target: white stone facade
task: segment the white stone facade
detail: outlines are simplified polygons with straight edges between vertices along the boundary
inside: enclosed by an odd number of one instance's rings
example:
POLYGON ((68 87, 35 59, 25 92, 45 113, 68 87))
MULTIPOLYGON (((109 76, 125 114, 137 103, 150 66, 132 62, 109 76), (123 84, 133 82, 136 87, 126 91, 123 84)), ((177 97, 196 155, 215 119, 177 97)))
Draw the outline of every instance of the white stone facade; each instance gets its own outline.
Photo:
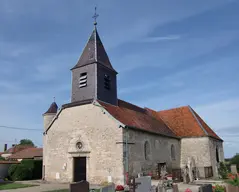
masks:
POLYGON ((44 137, 44 160, 43 164, 45 167, 45 180, 50 181, 69 182, 73 182, 73 157, 82 156, 87 156, 87 180, 91 183, 99 183, 107 180, 107 176, 110 174, 113 178, 114 182, 122 183, 124 179, 123 175, 123 149, 122 145, 118 145, 117 142, 122 142, 123 136, 122 128, 119 128, 119 124, 106 113, 104 114, 101 107, 90 104, 63 109, 59 114, 58 118, 56 118, 50 129, 49 129, 44 137), (76 144, 79 140, 83 143, 83 148, 80 150, 76 148, 76 144), (60 176, 57 180, 56 176, 60 176))

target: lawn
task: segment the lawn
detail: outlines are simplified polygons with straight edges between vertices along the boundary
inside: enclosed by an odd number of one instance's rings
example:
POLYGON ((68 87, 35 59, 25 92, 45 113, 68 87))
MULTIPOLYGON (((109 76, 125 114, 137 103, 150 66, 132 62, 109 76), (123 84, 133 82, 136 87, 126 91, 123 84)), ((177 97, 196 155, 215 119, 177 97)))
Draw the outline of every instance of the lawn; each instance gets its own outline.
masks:
MULTIPOLYGON (((69 192, 69 190, 67 189, 61 189, 63 190, 58 190, 48 191, 44 191, 47 192, 69 192)), ((88 191, 91 192, 100 192, 100 189, 95 189, 94 191, 92 190, 88 191)))
POLYGON ((69 190, 67 189, 61 189, 59 190, 47 191, 44 192, 69 192, 69 190))
POLYGON ((37 185, 23 184, 19 183, 10 183, 6 184, 1 184, 0 186, 0 190, 7 190, 11 189, 26 188, 28 187, 39 186, 37 185))

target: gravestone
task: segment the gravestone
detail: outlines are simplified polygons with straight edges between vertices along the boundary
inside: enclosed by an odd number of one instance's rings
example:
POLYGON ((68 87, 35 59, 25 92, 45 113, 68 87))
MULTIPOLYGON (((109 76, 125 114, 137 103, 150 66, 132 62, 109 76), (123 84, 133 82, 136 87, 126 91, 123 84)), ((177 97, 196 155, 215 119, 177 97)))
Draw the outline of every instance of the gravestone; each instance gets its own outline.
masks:
POLYGON ((239 187, 238 186, 234 186, 229 184, 226 184, 226 192, 239 192, 239 187))
POLYGON ((210 184, 206 184, 208 185, 204 185, 199 188, 199 192, 213 192, 212 185, 210 184))
POLYGON ((158 184, 157 191, 160 192, 173 192, 173 186, 172 181, 166 180, 161 180, 158 184))
POLYGON ((113 183, 107 186, 105 186, 99 190, 101 191, 99 192, 115 192, 115 184, 113 183))
POLYGON ((173 192, 179 192, 178 185, 177 184, 173 184, 173 192))
POLYGON ((233 165, 235 164, 231 165, 231 173, 233 174, 237 174, 237 165, 233 165))
POLYGON ((157 187, 154 185, 153 185, 150 190, 150 192, 157 192, 157 187))
POLYGON ((86 181, 79 181, 81 182, 71 183, 70 186, 70 192, 89 192, 89 183, 86 181))
POLYGON ((144 177, 136 178, 135 177, 135 182, 138 183, 140 183, 140 186, 139 184, 135 191, 138 192, 150 192, 151 188, 151 177, 149 176, 142 176, 144 177))

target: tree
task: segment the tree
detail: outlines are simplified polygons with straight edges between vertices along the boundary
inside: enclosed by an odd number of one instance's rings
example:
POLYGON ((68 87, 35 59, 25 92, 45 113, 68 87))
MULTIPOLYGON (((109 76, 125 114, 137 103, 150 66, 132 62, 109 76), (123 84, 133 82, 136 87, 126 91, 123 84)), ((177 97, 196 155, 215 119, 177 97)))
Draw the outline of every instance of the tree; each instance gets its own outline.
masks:
POLYGON ((239 154, 236 154, 231 160, 230 162, 231 164, 235 164, 239 166, 239 154))
POLYGON ((218 171, 219 174, 222 179, 227 179, 228 173, 227 167, 226 166, 224 162, 220 162, 219 166, 218 171))
POLYGON ((20 145, 27 145, 35 147, 33 146, 35 146, 33 142, 34 141, 32 141, 29 139, 24 139, 20 140, 19 146, 20 145))

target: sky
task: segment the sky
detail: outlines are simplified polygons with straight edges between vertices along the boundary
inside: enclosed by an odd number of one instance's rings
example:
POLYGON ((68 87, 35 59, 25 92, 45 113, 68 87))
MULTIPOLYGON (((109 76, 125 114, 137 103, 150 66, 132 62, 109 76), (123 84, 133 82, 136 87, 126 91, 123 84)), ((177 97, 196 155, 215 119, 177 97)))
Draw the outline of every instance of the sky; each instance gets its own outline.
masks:
POLYGON ((239 27, 238 23, 239 15, 239 0, 211 0, 207 1, 191 0, 174 1, 170 0, 130 0, 103 0, 99 1, 95 0, 43 0, 39 1, 27 0, 0 0, 0 102, 0 152, 5 142, 10 145, 24 138, 32 139, 37 146, 42 146, 43 114, 49 107, 55 96, 58 106, 70 102, 71 92, 71 69, 76 63, 93 29, 93 22, 94 6, 98 6, 98 31, 113 66, 118 72, 118 97, 142 107, 147 107, 157 110, 167 109, 186 105, 190 105, 224 141, 224 152, 226 157, 231 157, 238 151, 239 139, 239 77, 238 73, 239 69, 239 27), (33 131, 4 128, 2 126, 37 129, 33 131))

